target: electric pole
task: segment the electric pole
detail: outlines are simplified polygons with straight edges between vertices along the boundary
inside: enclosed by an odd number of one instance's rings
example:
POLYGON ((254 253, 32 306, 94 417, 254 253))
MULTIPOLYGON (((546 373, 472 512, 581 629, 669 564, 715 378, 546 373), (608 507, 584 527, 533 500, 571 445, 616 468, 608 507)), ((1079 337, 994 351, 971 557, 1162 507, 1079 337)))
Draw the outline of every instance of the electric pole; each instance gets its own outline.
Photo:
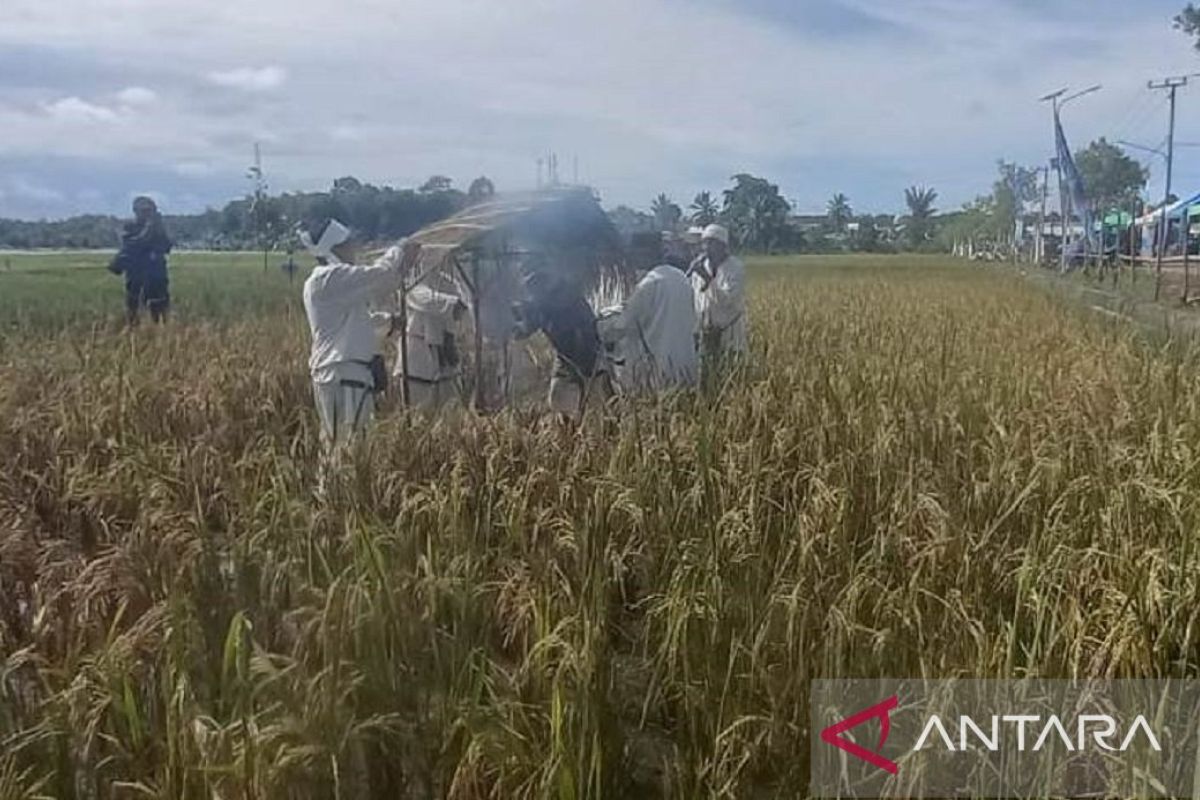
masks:
MULTIPOLYGON (((1179 88, 1187 86, 1190 78, 1196 75, 1163 78, 1161 81, 1149 81, 1148 88, 1153 91, 1162 90, 1168 91, 1169 103, 1169 126, 1167 152, 1166 184, 1157 240, 1155 301, 1158 301, 1161 291, 1163 256, 1169 241, 1170 220, 1167 213, 1171 200, 1177 92, 1179 88)), ((1184 246, 1187 247, 1187 229, 1190 225, 1190 219, 1185 209, 1185 229, 1184 246)))
POLYGON ((1048 195, 1049 166, 1043 166, 1041 170, 1043 174, 1041 203, 1038 221, 1038 227, 1037 236, 1035 242, 1035 263, 1039 266, 1043 264, 1045 253, 1045 244, 1044 239, 1046 208, 1048 195))

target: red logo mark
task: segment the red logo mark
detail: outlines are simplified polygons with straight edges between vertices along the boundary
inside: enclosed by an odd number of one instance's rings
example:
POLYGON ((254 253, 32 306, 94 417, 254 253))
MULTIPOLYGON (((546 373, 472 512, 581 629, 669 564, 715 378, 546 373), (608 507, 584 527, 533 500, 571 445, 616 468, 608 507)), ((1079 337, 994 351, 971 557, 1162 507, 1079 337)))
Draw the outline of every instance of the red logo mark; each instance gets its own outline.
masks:
POLYGON ((843 737, 842 734, 874 718, 879 718, 881 726, 881 734, 876 751, 882 751, 890 732, 890 711, 898 707, 898 696, 893 696, 884 701, 837 723, 821 731, 820 738, 825 742, 845 751, 866 762, 893 775, 898 773, 898 765, 874 751, 869 750, 843 737))

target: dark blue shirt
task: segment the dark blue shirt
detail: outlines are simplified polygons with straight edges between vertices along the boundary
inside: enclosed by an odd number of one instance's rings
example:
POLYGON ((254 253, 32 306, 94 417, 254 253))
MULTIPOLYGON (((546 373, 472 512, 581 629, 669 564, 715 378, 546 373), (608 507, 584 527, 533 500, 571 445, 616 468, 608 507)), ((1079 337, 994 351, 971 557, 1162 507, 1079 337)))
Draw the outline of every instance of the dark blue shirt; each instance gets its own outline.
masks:
POLYGON ((174 245, 166 233, 160 217, 156 217, 144 223, 135 222, 127 223, 121 237, 121 247, 113 262, 114 271, 125 274, 127 280, 161 279, 167 276, 167 255, 174 245))

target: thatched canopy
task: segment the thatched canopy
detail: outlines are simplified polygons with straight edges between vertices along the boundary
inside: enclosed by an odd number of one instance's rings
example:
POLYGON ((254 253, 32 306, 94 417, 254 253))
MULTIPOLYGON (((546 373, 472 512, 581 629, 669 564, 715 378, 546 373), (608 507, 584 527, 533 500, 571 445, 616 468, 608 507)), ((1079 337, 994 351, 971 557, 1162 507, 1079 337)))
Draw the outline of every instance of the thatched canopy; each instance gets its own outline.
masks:
POLYGON ((501 260, 509 254, 535 252, 546 256, 551 267, 564 267, 557 259, 567 257, 573 268, 584 267, 594 279, 602 268, 616 266, 620 259, 620 239, 618 233, 589 188, 569 187, 532 192, 507 194, 469 207, 447 219, 431 225, 408 237, 423 247, 419 273, 426 274, 451 266, 456 257, 461 264, 475 257, 501 260))
MULTIPOLYGON (((407 238, 422 245, 420 261, 405 283, 409 289, 421 282, 443 291, 457 292, 471 309, 473 346, 463 353, 473 366, 461 374, 470 375, 476 408, 498 408, 509 402, 522 379, 511 348, 515 320, 514 304, 526 297, 522 277, 530 271, 552 272, 585 292, 597 287, 605 276, 624 275, 620 235, 590 189, 583 187, 563 187, 540 191, 500 195, 472 206, 407 238), (492 356, 484 355, 485 343, 492 356)), ((402 327, 400 352, 406 354, 406 331, 402 327)))

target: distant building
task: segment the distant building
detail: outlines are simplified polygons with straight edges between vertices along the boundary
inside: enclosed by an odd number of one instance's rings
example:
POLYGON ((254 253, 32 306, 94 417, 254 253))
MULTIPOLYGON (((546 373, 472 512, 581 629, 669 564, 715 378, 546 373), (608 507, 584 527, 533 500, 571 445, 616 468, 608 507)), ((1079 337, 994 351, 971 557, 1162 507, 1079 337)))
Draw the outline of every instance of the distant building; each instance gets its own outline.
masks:
POLYGON ((788 220, 788 224, 795 229, 803 233, 819 231, 827 225, 828 221, 828 217, 824 215, 791 215, 788 220))

